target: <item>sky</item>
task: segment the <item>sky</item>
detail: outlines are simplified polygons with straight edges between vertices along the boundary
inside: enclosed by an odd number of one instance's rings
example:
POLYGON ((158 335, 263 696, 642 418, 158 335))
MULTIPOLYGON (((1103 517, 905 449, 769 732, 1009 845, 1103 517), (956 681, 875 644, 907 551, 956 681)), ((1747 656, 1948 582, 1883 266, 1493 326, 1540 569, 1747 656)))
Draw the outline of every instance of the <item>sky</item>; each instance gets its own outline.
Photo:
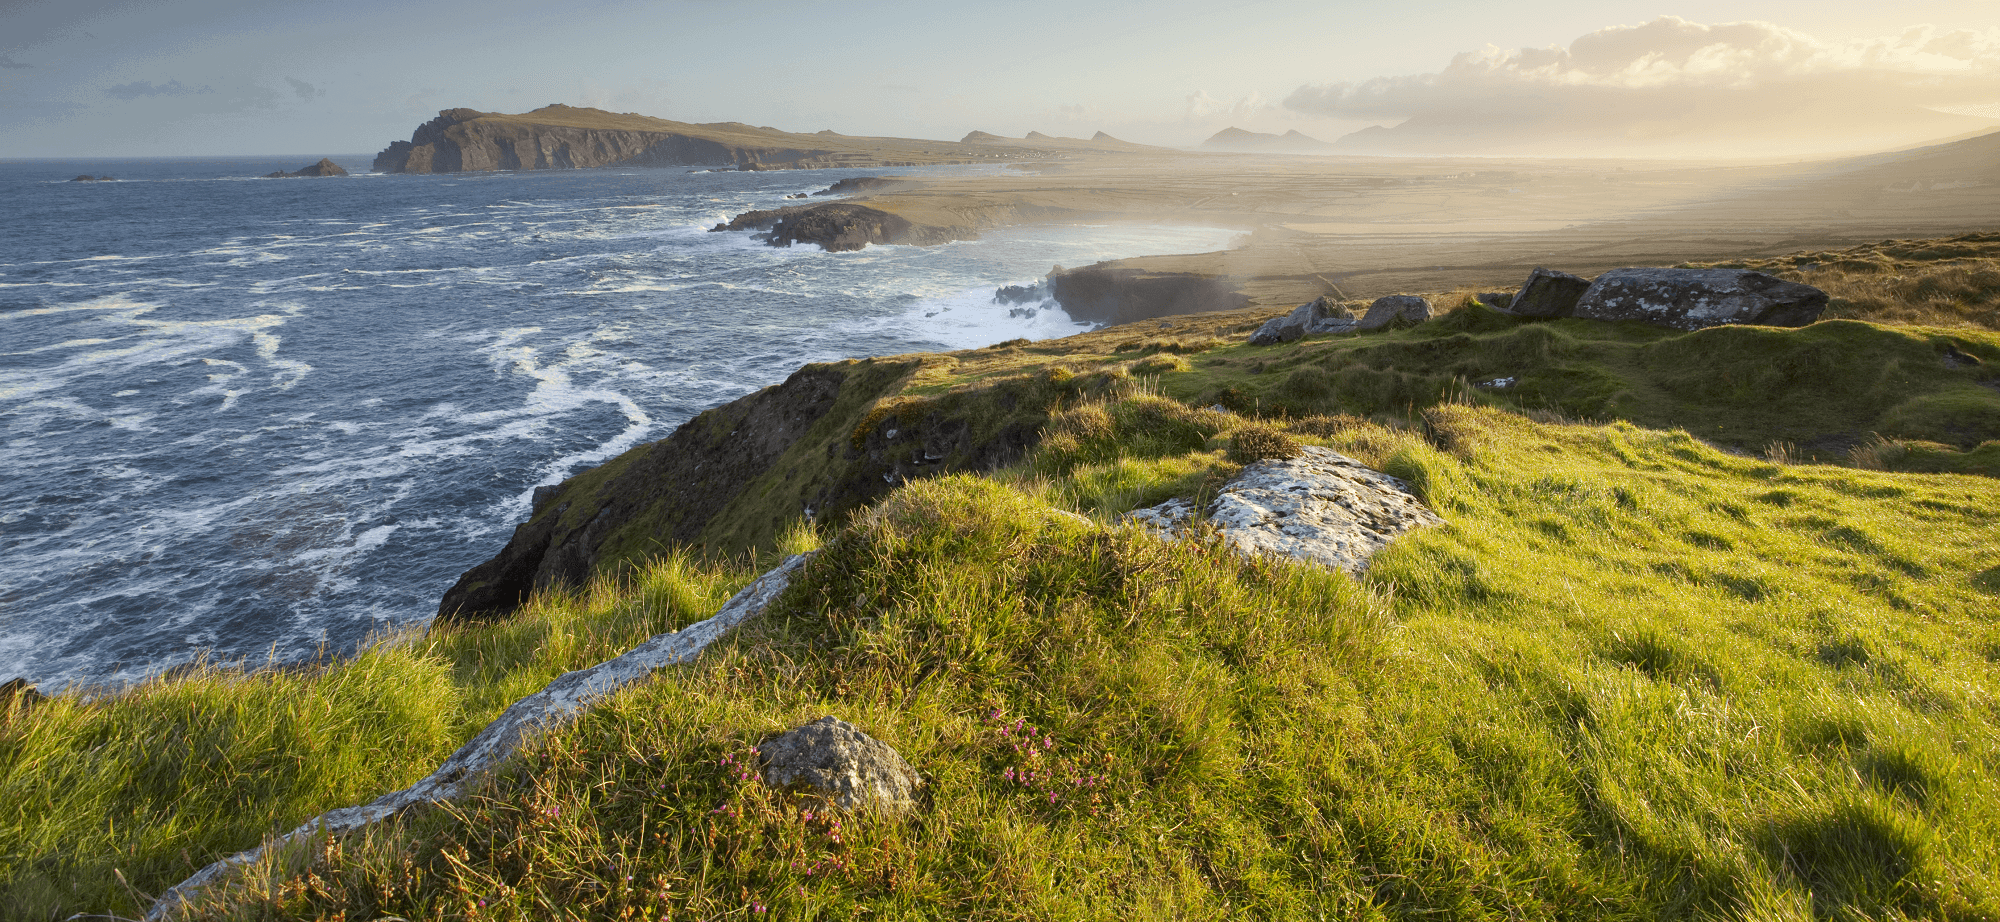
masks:
POLYGON ((1877 149, 2000 126, 2000 5, 1990 0, 1644 0, 1533 1, 1383 0, 988 0, 985 4, 699 0, 454 0, 302 4, 241 0, 0 0, 0 158, 373 153, 448 107, 519 112, 558 102, 695 122, 733 120, 797 131, 955 139, 972 130, 1088 137, 1096 130, 1141 143, 1191 147, 1225 126, 1335 140, 1381 125, 1344 143, 1386 152, 1783 154, 1877 149))

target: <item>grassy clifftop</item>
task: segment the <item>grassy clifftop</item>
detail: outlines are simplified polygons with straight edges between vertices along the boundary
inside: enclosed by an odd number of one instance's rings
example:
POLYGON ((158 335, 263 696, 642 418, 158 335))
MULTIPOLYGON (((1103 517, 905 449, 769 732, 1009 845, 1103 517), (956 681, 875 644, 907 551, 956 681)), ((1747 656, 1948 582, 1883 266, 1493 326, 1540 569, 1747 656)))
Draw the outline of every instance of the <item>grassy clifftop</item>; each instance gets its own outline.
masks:
MULTIPOLYGON (((1252 312, 1148 322, 1059 341, 829 367, 806 377, 870 382, 780 446, 683 538, 617 552, 583 586, 542 590, 506 619, 395 638, 348 661, 274 672, 209 667, 89 701, 62 695, 0 722, 0 917, 136 914, 151 895, 222 853, 419 777, 509 701, 655 633, 704 617, 778 553, 823 548, 771 614, 712 650, 543 739, 465 801, 270 859, 197 913, 210 918, 1324 918, 1994 918, 2000 902, 2000 479, 1873 467, 1989 463, 2000 334, 1849 320, 1795 330, 1662 331, 1512 320, 1467 306, 1423 327, 1269 347, 1239 344, 1252 312), (1363 580, 1106 525, 1131 507, 1208 492, 1236 469, 1226 449, 1250 425, 1337 449, 1407 480, 1447 522, 1393 544, 1363 580), (930 806, 907 824, 827 816, 823 803, 766 789, 733 770, 761 738, 831 713, 896 746, 930 780, 930 806), (811 483, 881 483, 848 513, 802 518, 811 483), (1878 433, 1868 441, 1806 460, 1826 433, 1878 433), (1033 436, 1005 458, 976 451, 1025 429, 1033 436)), ((573 481, 538 514, 567 517, 670 441, 573 481)), ((689 425, 720 445, 749 406, 779 408, 789 384, 689 425)))

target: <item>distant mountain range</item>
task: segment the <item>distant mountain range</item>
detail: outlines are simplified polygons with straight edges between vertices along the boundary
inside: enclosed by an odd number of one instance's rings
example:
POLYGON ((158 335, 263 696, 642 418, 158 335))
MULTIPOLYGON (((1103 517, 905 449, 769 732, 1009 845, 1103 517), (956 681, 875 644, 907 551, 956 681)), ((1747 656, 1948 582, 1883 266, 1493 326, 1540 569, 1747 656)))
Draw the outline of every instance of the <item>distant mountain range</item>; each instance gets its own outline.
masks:
POLYGON ((1295 130, 1291 130, 1282 135, 1249 131, 1232 126, 1216 133, 1200 145, 1201 149, 1236 152, 1315 153, 1327 153, 1335 149, 1333 145, 1305 135, 1295 130))
POLYGON ((1089 139, 1051 136, 1037 131, 1032 131, 1022 138, 1011 138, 977 130, 967 134, 959 143, 966 144, 981 144, 1033 149, 1077 149, 1101 151, 1111 150, 1130 151, 1165 151, 1169 149, 1120 140, 1100 130, 1089 139))

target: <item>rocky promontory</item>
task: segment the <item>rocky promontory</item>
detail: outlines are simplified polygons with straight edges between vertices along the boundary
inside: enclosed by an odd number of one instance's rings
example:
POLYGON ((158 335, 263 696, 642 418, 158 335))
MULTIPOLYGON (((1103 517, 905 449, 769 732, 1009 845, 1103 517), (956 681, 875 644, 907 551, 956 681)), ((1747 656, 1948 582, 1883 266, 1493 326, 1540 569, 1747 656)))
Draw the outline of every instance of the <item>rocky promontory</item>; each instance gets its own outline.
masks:
POLYGON ((393 142, 375 158, 374 170, 389 173, 432 173, 635 166, 646 167, 699 166, 740 170, 919 166, 1018 159, 1022 153, 1002 145, 910 139, 851 137, 830 132, 803 134, 734 122, 694 124, 628 113, 554 104, 524 114, 504 114, 461 108, 442 110, 436 118, 418 127, 409 140, 393 142))
POLYGON ((930 245, 978 237, 976 230, 961 226, 945 226, 917 223, 883 210, 863 205, 839 202, 749 212, 712 227, 712 231, 749 230, 759 232, 763 240, 774 246, 788 247, 798 243, 811 243, 833 252, 858 250, 870 244, 930 245))
POLYGON ((1249 305, 1249 300, 1229 278, 1193 272, 1154 271, 1115 260, 1073 269, 1056 268, 1047 278, 1048 293, 1074 320, 1107 324, 1117 324, 1176 315, 1240 309, 1249 305))

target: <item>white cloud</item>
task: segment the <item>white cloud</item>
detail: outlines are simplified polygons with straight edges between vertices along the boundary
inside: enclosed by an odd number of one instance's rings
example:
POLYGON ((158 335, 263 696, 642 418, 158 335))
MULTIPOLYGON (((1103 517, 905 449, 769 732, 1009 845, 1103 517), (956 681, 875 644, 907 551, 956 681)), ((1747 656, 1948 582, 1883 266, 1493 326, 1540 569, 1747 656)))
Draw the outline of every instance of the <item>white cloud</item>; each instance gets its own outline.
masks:
POLYGON ((1928 138, 1974 127, 1968 116, 2000 101, 2000 30, 1942 32, 1923 26, 1889 38, 1829 43, 1771 23, 1746 22, 1705 25, 1671 16, 1640 25, 1610 27, 1580 37, 1567 46, 1459 53, 1441 72, 1299 87, 1283 103, 1288 109, 1315 116, 1409 121, 1369 135, 1373 145, 1431 149, 1450 142, 1492 142, 1513 151, 1537 138, 1564 145, 1586 136, 1624 147, 1739 141, 1763 154, 1781 148, 1828 149, 1928 138))
POLYGON ((1221 120, 1237 120, 1248 119, 1265 113, 1275 108, 1275 104, 1254 92, 1230 103, 1217 99, 1204 90, 1198 90, 1186 97, 1183 117, 1184 121, 1205 123, 1221 120))
POLYGON ((109 96, 123 100, 169 96, 180 96, 210 94, 216 93, 213 88, 205 85, 198 88, 187 86, 176 79, 172 79, 163 84, 155 84, 150 81, 137 81, 105 88, 104 93, 109 96))

